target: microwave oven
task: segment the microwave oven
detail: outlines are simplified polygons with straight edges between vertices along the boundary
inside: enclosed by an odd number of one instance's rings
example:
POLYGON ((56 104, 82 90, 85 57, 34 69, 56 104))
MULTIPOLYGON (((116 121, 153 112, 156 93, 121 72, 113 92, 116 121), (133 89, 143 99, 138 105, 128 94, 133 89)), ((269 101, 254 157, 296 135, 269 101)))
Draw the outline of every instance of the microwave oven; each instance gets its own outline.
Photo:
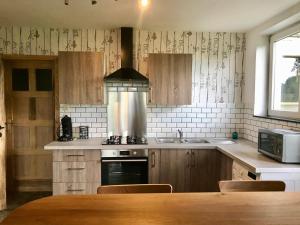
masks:
POLYGON ((287 163, 300 163, 300 132, 291 130, 279 129, 259 129, 258 138, 258 151, 263 154, 272 158, 280 162, 287 163))

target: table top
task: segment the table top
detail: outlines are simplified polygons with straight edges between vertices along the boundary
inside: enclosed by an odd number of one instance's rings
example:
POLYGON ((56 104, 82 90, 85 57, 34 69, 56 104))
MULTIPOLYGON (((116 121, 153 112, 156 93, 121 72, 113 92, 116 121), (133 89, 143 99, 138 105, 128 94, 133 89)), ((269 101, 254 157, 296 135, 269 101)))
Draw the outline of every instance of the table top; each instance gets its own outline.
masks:
POLYGON ((285 225, 300 224, 300 193, 272 192, 254 192, 250 193, 242 192, 240 193, 198 193, 152 194, 92 195, 70 196, 56 196, 40 199, 29 203, 17 209, 4 220, 0 225, 92 225, 131 225, 135 224, 142 225, 224 225, 241 225, 245 224, 250 225, 285 225))

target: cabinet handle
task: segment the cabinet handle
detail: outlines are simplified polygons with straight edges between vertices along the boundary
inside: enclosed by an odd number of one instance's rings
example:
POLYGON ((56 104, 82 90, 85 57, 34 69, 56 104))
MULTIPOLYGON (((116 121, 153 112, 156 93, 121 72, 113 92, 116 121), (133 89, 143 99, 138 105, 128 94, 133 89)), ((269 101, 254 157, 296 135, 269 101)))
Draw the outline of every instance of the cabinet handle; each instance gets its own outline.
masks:
POLYGON ((85 191, 85 189, 67 189, 67 192, 80 192, 85 191))
POLYGON ((149 103, 152 103, 153 92, 153 88, 151 87, 149 88, 150 94, 149 99, 149 103))
POLYGON ((86 155, 81 154, 83 155, 75 154, 70 154, 72 155, 67 155, 67 157, 84 157, 86 155))
POLYGON ((67 170, 71 171, 72 170, 84 170, 86 168, 67 168, 67 170))
POLYGON ((192 161, 191 164, 191 168, 195 168, 196 163, 195 162, 195 153, 193 150, 191 153, 191 157, 192 161))
POLYGON ((190 152, 188 152, 186 153, 187 159, 187 168, 190 168, 190 152))
POLYGON ((155 167, 156 162, 155 161, 155 152, 152 152, 151 155, 151 166, 152 168, 155 167))

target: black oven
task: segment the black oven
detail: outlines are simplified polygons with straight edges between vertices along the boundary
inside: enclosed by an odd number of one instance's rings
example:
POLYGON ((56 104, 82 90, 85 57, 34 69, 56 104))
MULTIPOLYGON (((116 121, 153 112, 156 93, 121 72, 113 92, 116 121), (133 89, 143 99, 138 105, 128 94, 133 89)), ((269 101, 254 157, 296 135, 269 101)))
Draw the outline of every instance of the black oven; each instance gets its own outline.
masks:
POLYGON ((148 149, 138 149, 136 150, 101 150, 101 185, 110 185, 133 184, 148 184, 148 149))

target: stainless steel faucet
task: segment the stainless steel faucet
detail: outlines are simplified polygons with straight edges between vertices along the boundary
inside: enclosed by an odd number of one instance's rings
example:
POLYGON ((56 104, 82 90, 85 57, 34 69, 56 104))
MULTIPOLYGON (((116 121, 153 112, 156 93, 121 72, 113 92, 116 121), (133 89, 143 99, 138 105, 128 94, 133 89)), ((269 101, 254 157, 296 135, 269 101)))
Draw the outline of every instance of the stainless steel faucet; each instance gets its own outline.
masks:
POLYGON ((178 128, 179 138, 180 138, 180 142, 183 142, 183 131, 179 129, 178 128))

